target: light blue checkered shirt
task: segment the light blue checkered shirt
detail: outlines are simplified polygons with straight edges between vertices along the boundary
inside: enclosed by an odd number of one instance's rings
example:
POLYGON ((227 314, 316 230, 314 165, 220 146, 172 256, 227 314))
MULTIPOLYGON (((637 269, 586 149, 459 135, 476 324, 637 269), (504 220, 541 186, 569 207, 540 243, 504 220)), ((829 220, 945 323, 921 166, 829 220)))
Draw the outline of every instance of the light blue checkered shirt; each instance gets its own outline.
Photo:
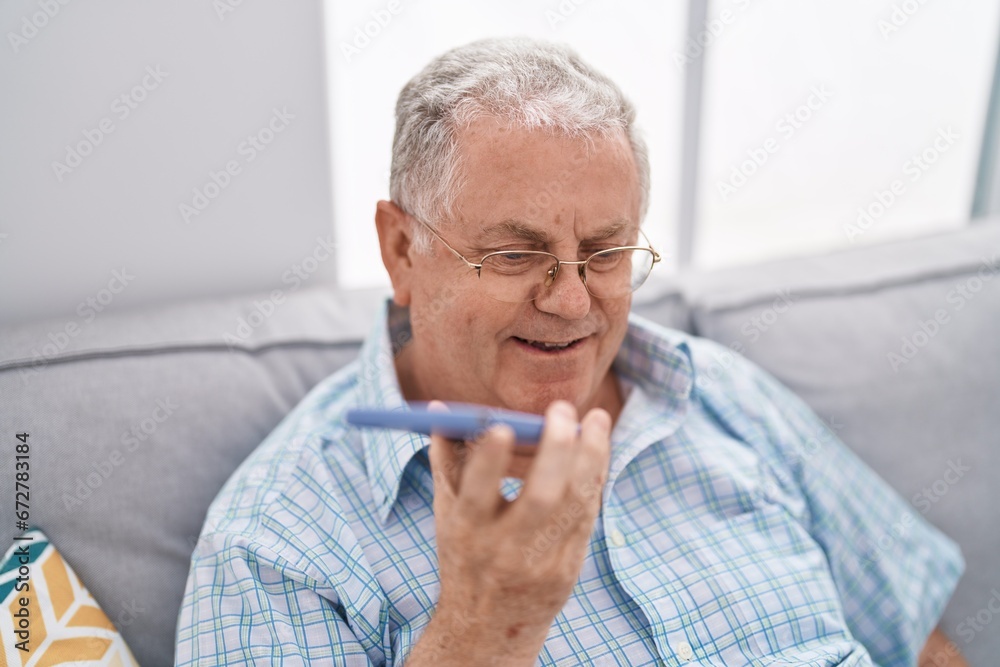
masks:
MULTIPOLYGON (((552 625, 537 663, 541 665, 913 665, 965 566, 957 548, 853 455, 801 401, 754 365, 712 342, 658 327, 635 316, 614 365, 628 399, 613 432, 610 471, 579 581, 552 625)), ((319 384, 234 474, 213 504, 195 552, 178 625, 177 665, 401 665, 431 620, 439 590, 427 437, 393 431, 357 430, 345 426, 344 411, 356 406, 403 407, 384 312, 355 362, 319 384)), ((521 482, 504 480, 503 494, 515 498, 521 482)), ((545 548, 546 535, 538 533, 535 547, 545 548)))

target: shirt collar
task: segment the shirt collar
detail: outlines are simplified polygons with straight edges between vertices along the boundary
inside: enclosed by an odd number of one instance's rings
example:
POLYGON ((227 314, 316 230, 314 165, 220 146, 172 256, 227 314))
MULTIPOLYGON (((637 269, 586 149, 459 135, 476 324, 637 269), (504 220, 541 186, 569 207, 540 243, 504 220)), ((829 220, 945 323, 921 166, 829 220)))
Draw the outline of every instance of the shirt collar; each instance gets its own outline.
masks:
MULTIPOLYGON (((640 424, 632 423, 631 415, 642 411, 635 408, 636 402, 652 403, 678 417, 663 424, 663 436, 677 427, 686 410, 694 383, 694 369, 684 333, 662 328, 634 314, 630 314, 628 330, 613 365, 614 370, 633 391, 615 428, 615 440, 632 440, 631 435, 640 424)), ((394 356, 409 340, 408 312, 387 300, 386 307, 382 308, 359 354, 359 397, 361 407, 404 410, 408 407, 401 391, 395 369, 394 356)), ((414 456, 431 443, 429 437, 397 430, 361 429, 361 436, 366 468, 380 523, 384 524, 396 500, 404 470, 414 456)), ((655 434, 645 425, 644 441, 655 434)), ((628 461, 636 452, 622 458, 628 461)))
POLYGON ((689 334, 664 328, 631 313, 628 330, 612 366, 622 385, 629 388, 625 403, 612 431, 611 456, 607 480, 603 492, 605 504, 618 476, 633 459, 644 449, 671 436, 679 428, 687 416, 695 381, 694 366, 687 340, 689 334))
POLYGON ((675 408, 689 401, 695 381, 695 370, 687 340, 690 336, 683 332, 662 327, 634 313, 630 313, 628 330, 613 364, 613 369, 626 383, 639 386, 650 398, 668 401, 675 408))
MULTIPOLYGON (((366 408, 407 410, 408 406, 401 392, 394 364, 395 355, 410 338, 405 311, 387 300, 386 307, 381 309, 371 332, 362 347, 359 356, 359 391, 360 405, 366 408)), ((417 452, 430 444, 430 437, 398 430, 375 429, 361 429, 361 436, 365 462, 370 486, 380 522, 384 524, 396 499, 405 467, 417 452)))

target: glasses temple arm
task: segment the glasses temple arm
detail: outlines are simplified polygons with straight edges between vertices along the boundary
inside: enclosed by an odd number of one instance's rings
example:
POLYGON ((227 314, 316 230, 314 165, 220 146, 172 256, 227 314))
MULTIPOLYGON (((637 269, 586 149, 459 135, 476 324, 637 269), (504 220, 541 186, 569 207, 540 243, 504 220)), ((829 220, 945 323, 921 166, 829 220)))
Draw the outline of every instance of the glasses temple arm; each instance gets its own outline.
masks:
POLYGON ((458 258, 471 268, 476 270, 477 272, 481 270, 483 264, 476 264, 470 261, 456 250, 432 227, 423 221, 411 215, 410 217, 412 218, 422 225, 429 231, 450 251, 458 258))

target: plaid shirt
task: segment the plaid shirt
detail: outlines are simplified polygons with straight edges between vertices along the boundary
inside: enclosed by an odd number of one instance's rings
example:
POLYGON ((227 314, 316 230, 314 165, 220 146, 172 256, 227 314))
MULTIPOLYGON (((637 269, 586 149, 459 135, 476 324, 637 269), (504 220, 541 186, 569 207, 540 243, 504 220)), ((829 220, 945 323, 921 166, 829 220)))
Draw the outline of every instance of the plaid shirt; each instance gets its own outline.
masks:
MULTIPOLYGON (((958 549, 853 455, 801 401, 761 370, 722 346, 633 317, 614 366, 627 398, 613 431, 610 470, 580 578, 550 629, 537 665, 913 665, 965 566, 958 549)), ((177 665, 401 665, 432 618, 439 592, 428 438, 399 431, 351 429, 343 415, 352 406, 403 408, 384 312, 356 361, 317 386, 233 475, 211 507, 193 559, 177 629, 177 665)), ((517 495, 521 482, 507 478, 501 490, 508 499, 517 495)), ((532 548, 545 549, 547 536, 540 532, 532 548)))

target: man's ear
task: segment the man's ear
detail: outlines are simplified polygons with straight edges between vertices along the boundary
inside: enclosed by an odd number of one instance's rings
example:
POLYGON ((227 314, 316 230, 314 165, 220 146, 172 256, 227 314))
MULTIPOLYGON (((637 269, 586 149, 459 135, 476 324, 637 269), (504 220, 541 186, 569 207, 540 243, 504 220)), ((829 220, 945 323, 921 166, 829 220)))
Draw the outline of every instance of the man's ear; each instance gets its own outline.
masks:
POLYGON ((410 254, 412 238, 411 226, 404 211, 391 201, 382 200, 377 203, 375 219, 383 263, 390 277, 394 293, 394 302, 400 306, 409 306, 411 297, 413 265, 410 254))

